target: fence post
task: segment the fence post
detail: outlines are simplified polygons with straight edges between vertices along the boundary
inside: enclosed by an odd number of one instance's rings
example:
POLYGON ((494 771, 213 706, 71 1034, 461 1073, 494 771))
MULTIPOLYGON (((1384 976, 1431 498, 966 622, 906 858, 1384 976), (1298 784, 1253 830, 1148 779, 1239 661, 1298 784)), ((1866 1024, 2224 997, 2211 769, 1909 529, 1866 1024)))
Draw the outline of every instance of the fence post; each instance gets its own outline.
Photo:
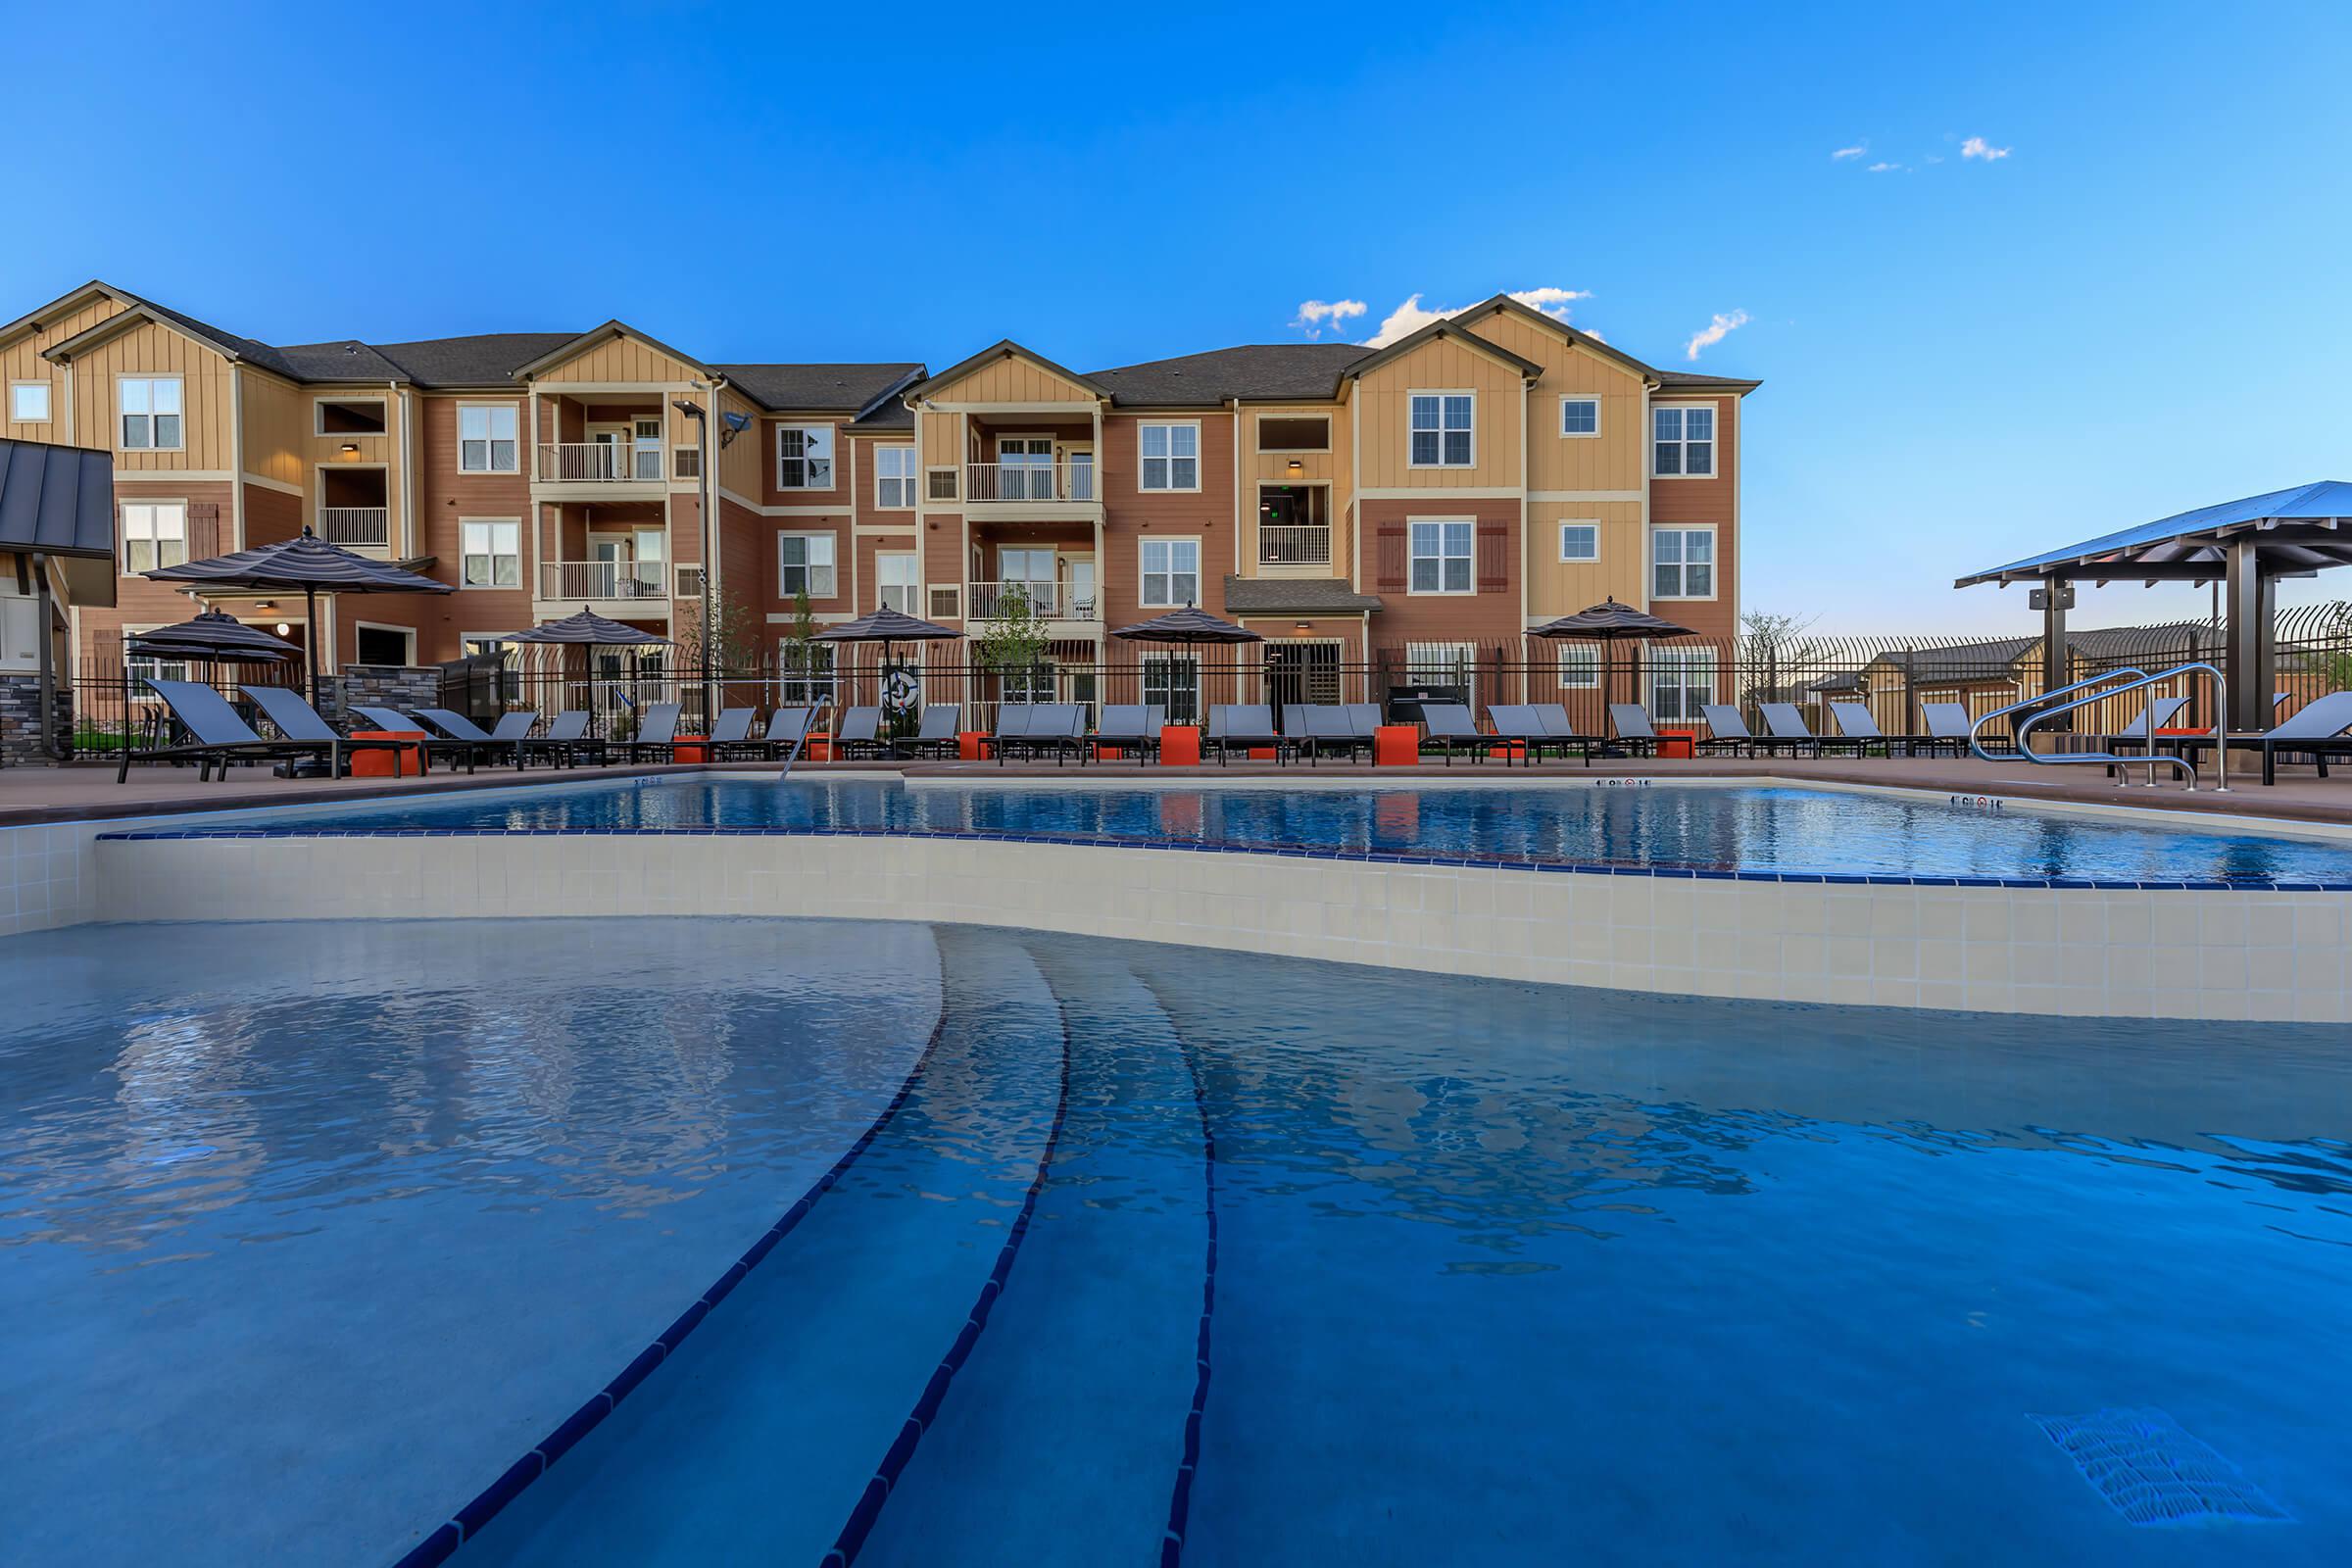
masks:
POLYGON ((1916 644, 1905 647, 1903 663, 1905 702, 1905 711, 1901 728, 1904 734, 1915 735, 1924 734, 1918 701, 1914 665, 1916 644))

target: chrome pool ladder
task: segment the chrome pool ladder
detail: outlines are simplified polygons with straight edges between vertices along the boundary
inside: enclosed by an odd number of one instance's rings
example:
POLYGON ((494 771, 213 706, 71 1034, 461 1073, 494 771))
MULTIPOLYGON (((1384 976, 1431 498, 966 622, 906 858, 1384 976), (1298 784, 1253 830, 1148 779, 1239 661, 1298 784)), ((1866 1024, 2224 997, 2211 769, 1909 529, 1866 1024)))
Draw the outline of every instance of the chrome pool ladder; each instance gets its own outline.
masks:
MULTIPOLYGON (((2061 713, 2181 677, 2203 674, 2212 680, 2214 723, 2212 737, 2216 760, 2216 792, 2229 792, 2225 679, 2220 670, 2209 662, 2195 662, 2173 666, 2151 675, 2135 667, 2120 668, 1988 711, 1973 721, 1968 738, 1971 752, 1981 760, 1997 762, 2025 762, 2037 765, 2103 764, 2111 768, 2119 787, 2130 787, 2130 766, 2136 760, 2106 751, 2038 754, 2028 744, 2033 729, 2061 713), (2039 710, 2015 729, 2013 752, 1990 752, 1980 736, 1990 721, 2031 710, 2039 710)), ((2152 700, 2147 710, 2146 787, 2155 788, 2158 765, 2180 769, 2189 792, 2198 789, 2196 763, 2180 756, 2158 754, 2152 700)))
POLYGON ((820 699, 814 706, 809 717, 788 752, 778 777, 779 782, 788 779, 794 763, 798 759, 810 734, 814 733, 823 713, 829 710, 831 705, 829 699, 820 699))

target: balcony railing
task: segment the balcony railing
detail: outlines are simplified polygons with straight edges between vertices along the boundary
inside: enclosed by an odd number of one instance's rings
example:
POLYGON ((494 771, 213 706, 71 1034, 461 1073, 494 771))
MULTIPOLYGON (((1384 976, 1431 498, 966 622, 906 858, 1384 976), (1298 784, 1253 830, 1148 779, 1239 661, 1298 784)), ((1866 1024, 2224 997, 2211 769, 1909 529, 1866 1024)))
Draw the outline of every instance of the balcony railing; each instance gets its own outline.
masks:
POLYGON ((664 598, 663 565, 660 562, 593 561, 542 563, 541 598, 555 600, 648 600, 664 598))
POLYGON ((663 452, 651 448, 638 448, 615 442, 589 442, 585 443, 542 443, 539 448, 538 480, 552 482, 658 483, 662 480, 663 452))
POLYGON ((1260 564, 1303 564, 1328 565, 1332 559, 1332 530, 1327 526, 1261 524, 1258 531, 1260 564))
POLYGON ((973 502, 1092 502, 1095 498, 1094 465, 1090 462, 1054 463, 1041 461, 1032 463, 978 463, 966 465, 966 500, 973 502))
POLYGON ((1025 598, 1033 613, 1041 618, 1092 620, 1098 616, 1098 600, 1091 587, 1081 594, 1073 593, 1069 584, 1051 581, 1004 581, 1000 582, 974 582, 969 585, 968 618, 975 621, 999 619, 1015 594, 1025 598))
POLYGON ((328 543, 344 547, 380 548, 389 546, 389 510, 384 507, 319 507, 318 512, 318 535, 328 543))

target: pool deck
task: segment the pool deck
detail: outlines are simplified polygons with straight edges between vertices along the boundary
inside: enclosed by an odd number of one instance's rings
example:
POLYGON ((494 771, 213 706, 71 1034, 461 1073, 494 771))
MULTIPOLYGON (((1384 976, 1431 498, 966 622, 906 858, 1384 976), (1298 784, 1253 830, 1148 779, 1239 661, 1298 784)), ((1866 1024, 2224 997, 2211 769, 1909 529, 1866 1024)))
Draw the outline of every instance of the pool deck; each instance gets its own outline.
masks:
MULTIPOLYGON (((1124 780, 1222 782, 1283 778, 1305 784, 1356 780, 1383 785, 1574 782, 1612 778, 1701 779, 1755 778, 1789 782, 1886 786, 1924 791, 2352 825, 2352 776, 2319 779, 2308 768, 2282 769, 2279 784, 2265 789, 2256 773, 2234 775, 2227 796, 2203 786, 2193 794, 2176 786, 2117 788, 2097 768, 2046 768, 1965 759, 1782 759, 1634 760, 1504 768, 1498 761, 1377 768, 1357 763, 1289 764, 1261 762, 1176 768, 1106 762, 1079 765, 915 762, 801 763, 795 776, 893 772, 911 778, 993 780, 1035 778, 1110 783, 1124 780)), ((112 764, 0 769, 0 827, 321 803, 713 770, 694 764, 516 770, 485 767, 475 774, 440 772, 421 779, 278 779, 260 768, 242 768, 226 781, 198 785, 190 768, 145 766, 118 785, 112 764)), ((773 773, 772 764, 733 764, 716 770, 773 773)))

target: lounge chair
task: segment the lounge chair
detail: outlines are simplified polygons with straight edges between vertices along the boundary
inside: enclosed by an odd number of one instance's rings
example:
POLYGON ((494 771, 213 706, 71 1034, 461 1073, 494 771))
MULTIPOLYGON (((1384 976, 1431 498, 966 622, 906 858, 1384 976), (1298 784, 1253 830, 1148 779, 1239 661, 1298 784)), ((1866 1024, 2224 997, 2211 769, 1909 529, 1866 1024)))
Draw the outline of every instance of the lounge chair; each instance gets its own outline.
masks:
MULTIPOLYGON (((1534 765, 1547 749, 1558 753, 1563 759, 1573 751, 1581 751, 1590 765, 1594 749, 1592 739, 1575 733, 1562 708, 1555 715, 1544 712, 1546 707, 1557 709, 1559 705, 1489 705, 1489 715, 1495 741, 1517 744, 1525 764, 1534 765)), ((1507 748, 1504 755, 1507 766, 1510 753, 1507 748)))
POLYGON ((729 752, 737 752, 752 744, 751 732, 757 717, 757 709, 749 707, 722 708, 710 729, 707 743, 707 755, 712 761, 724 760, 729 752))
POLYGON ((1075 751, 1084 761, 1091 754, 1091 744, 1085 736, 1085 706, 1074 704, 1005 704, 1001 706, 999 727, 991 742, 1001 765, 1016 755, 1032 759, 1050 750, 1059 763, 1075 751))
POLYGON ((1337 705, 1298 705, 1298 726, 1290 732, 1294 744, 1314 764, 1326 752, 1337 752, 1351 760, 1360 751, 1368 760, 1374 752, 1374 736, 1349 708, 1337 705))
POLYGON ((437 755, 462 762, 468 774, 474 771, 483 743, 454 737, 403 710, 383 706, 353 705, 352 710, 380 730, 421 734, 426 738, 421 742, 427 761, 437 755))
POLYGON ((557 713, 544 735, 525 739, 522 744, 525 752, 549 754, 562 765, 576 765, 584 759, 599 766, 608 760, 605 742, 588 736, 591 713, 583 710, 569 710, 557 713))
POLYGON ((1808 747, 1815 758, 1837 750, 1858 758, 1866 750, 1864 742, 1847 737, 1826 737, 1814 735, 1795 704, 1781 702, 1764 702, 1757 705, 1769 732, 1764 744, 1771 748, 1785 743, 1790 746, 1792 756, 1804 755, 1803 749, 1808 747))
POLYGON ((713 753, 720 760, 741 759, 788 760, 804 748, 825 710, 823 704, 779 708, 771 715, 769 723, 762 735, 713 753))
MULTIPOLYGON (((403 743, 375 740, 359 742, 339 733, 315 710, 299 691, 286 687, 240 685, 240 689, 261 710, 265 718, 287 742, 317 746, 342 742, 342 750, 368 749, 397 750, 403 743)), ((330 763, 339 775, 341 763, 330 760, 330 763)))
POLYGON ((1610 742, 1614 746, 1633 749, 1634 755, 1656 757, 1660 738, 1645 709, 1641 704, 1613 703, 1608 705, 1610 727, 1614 732, 1610 742))
POLYGON ((1470 708, 1463 704, 1425 702, 1419 705, 1425 732, 1419 748, 1424 752, 1434 749, 1443 752, 1449 766, 1456 753, 1467 750, 1475 760, 1482 760, 1496 743, 1494 736, 1480 732, 1470 708))
POLYGON ((217 690, 204 683, 148 679, 145 684, 164 701, 177 724, 192 740, 149 748, 124 747, 119 755, 118 783, 125 782, 131 761, 198 761, 200 783, 209 780, 216 766, 222 780, 231 761, 267 761, 325 757, 331 772, 341 774, 347 751, 393 748, 401 742, 358 741, 335 733, 295 694, 291 694, 324 734, 314 739, 298 739, 281 731, 280 739, 265 739, 248 724, 217 690))
POLYGON ((1165 726, 1165 706, 1157 704, 1105 705, 1094 738, 1096 746, 1110 748, 1122 759, 1132 752, 1152 760, 1158 756, 1161 731, 1165 726))
MULTIPOLYGON (((2132 720, 2118 730, 2098 738, 2098 749, 2114 754, 2147 753, 2161 738, 2156 733, 2169 725, 2189 701, 2184 697, 2166 697, 2153 700, 2132 720)), ((2111 777, 2115 770, 2111 765, 2106 771, 2111 777)))
POLYGON ((1726 704, 1705 704, 1701 710, 1709 731, 1708 738, 1694 744, 1694 753, 1704 755, 1727 753, 1753 757, 1759 745, 1769 746, 1770 742, 1751 733, 1737 707, 1726 704))
POLYGON ((1974 720, 1965 704, 1956 702, 1922 703, 1920 710, 1931 741, 1955 744, 1955 757, 1966 757, 1970 751, 1970 735, 1974 720))
POLYGON ((897 743, 895 749, 906 755, 917 758, 931 755, 950 760, 957 755, 960 737, 961 710, 958 704, 934 704, 923 707, 915 735, 897 743))
POLYGON ((1244 754, 1256 749, 1273 749, 1277 762, 1282 760, 1285 742, 1282 734, 1276 729, 1272 708, 1267 705, 1216 705, 1211 708, 1209 725, 1204 745, 1213 752, 1221 765, 1227 763, 1236 750, 1244 754))
MULTIPOLYGON (((2230 751, 2259 751, 2263 758, 2262 783, 2275 786, 2277 760, 2281 756, 2311 758, 2322 779, 2328 777, 2328 758, 2352 759, 2352 694, 2339 690, 2317 699, 2267 732, 2231 733, 2225 740, 2230 751)), ((2210 733, 2159 736, 2158 744, 2194 764, 2200 752, 2213 748, 2214 737, 2210 733)))
POLYGON ((1369 755, 1375 744, 1378 730, 1383 722, 1381 706, 1376 703, 1341 704, 1341 710, 1345 716, 1350 733, 1361 742, 1369 755))
POLYGON ((620 754, 628 762, 639 762, 654 755, 665 761, 674 760, 676 743, 675 738, 682 705, 674 703, 649 705, 644 710, 636 734, 628 741, 612 743, 612 750, 620 754))
POLYGON ((997 727, 989 739, 989 748, 1001 765, 1006 762, 1028 733, 1039 705, 1001 703, 999 709, 997 727))
POLYGON ((492 730, 484 731, 467 716, 449 710, 435 708, 415 710, 416 715, 452 740, 469 742, 495 758, 504 749, 518 770, 527 765, 526 742, 539 717, 534 710, 516 710, 501 714, 492 730))
POLYGON ((880 756, 886 743, 880 737, 881 709, 877 706, 854 706, 845 710, 831 739, 830 754, 833 760, 851 760, 859 752, 880 756))
POLYGON ((1959 737, 1933 733, 1888 735, 1882 730, 1867 706, 1853 702, 1833 702, 1829 706, 1842 739, 1862 743, 1885 744, 1890 756, 1899 748, 1904 757, 1949 754, 1958 757, 1966 752, 1965 726, 1959 737))

